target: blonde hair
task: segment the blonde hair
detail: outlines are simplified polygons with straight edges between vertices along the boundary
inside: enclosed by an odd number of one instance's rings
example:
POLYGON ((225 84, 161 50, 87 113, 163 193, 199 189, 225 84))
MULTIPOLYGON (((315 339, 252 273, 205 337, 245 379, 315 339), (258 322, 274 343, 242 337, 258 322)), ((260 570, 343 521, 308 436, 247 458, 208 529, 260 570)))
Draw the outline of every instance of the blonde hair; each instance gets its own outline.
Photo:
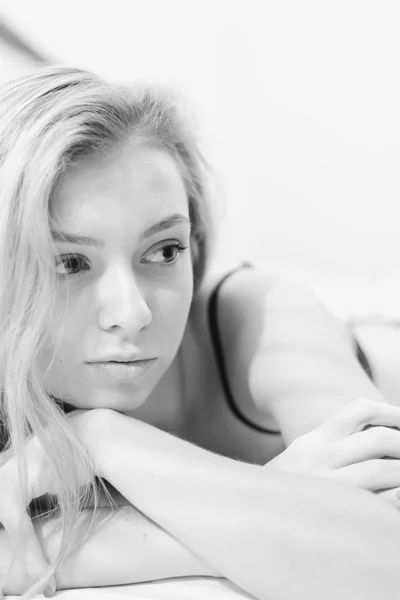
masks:
MULTIPOLYGON (((36 360, 46 341, 46 327, 55 308, 56 278, 54 263, 55 250, 51 235, 50 201, 64 173, 73 165, 96 153, 103 153, 127 138, 166 149, 175 160, 186 187, 192 226, 191 245, 195 291, 199 287, 207 266, 212 238, 212 220, 210 215, 208 167, 199 150, 193 120, 180 97, 156 86, 112 84, 87 71, 63 67, 45 67, 28 76, 11 81, 0 88, 0 381, 1 388, 0 429, 8 440, 0 457, 0 466, 12 453, 16 456, 22 491, 26 492, 26 466, 22 450, 28 435, 36 435, 41 442, 52 469, 55 504, 62 532, 62 542, 58 556, 38 583, 30 588, 25 598, 31 598, 54 573, 63 560, 82 543, 82 523, 77 519, 90 495, 97 506, 99 486, 90 458, 73 433, 62 410, 45 390, 36 360), (82 478, 90 483, 82 488, 82 478)), ((95 522, 96 508, 92 520, 86 530, 85 540, 95 522)))

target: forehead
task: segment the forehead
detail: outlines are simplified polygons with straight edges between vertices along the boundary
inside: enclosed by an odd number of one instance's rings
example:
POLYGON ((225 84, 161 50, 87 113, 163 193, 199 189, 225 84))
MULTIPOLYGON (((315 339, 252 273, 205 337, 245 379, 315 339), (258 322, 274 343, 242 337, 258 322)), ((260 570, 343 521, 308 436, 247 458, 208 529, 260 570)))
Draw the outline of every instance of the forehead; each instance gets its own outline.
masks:
POLYGON ((126 223, 137 228, 145 227, 169 214, 177 211, 188 216, 188 201, 183 179, 175 161, 169 153, 161 149, 142 146, 126 141, 104 155, 90 158, 72 168, 64 175, 50 204, 50 213, 54 222, 65 227, 88 226, 93 227, 110 225, 117 223, 121 226, 126 223))

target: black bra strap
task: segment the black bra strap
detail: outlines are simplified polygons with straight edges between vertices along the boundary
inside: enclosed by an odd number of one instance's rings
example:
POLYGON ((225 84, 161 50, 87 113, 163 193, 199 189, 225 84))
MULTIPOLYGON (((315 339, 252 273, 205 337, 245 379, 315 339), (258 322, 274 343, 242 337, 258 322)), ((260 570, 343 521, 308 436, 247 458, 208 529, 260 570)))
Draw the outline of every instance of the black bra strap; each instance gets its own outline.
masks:
POLYGON ((366 355, 355 336, 352 334, 355 346, 356 352, 357 357, 360 364, 363 368, 367 375, 368 375, 372 382, 374 382, 374 377, 372 368, 368 359, 366 355))
POLYGON ((221 337, 218 325, 218 294, 224 282, 233 274, 242 268, 252 268, 251 263, 244 263, 231 271, 223 277, 215 287, 210 297, 208 307, 208 317, 211 339, 223 389, 228 405, 232 412, 241 422, 255 430, 264 433, 276 435, 280 435, 280 431, 271 430, 261 426, 247 418, 240 410, 235 402, 233 395, 230 388, 224 356, 221 337))
MULTIPOLYGON (((233 274, 242 268, 252 268, 252 263, 243 263, 243 264, 229 272, 223 277, 215 287, 210 297, 208 308, 208 316, 211 339, 223 389, 228 405, 234 415, 242 422, 253 429, 263 433, 279 435, 281 431, 270 430, 252 421, 241 412, 236 403, 230 388, 224 356, 221 337, 218 325, 218 298, 219 292, 224 282, 233 274)), ((360 364, 373 382, 374 380, 373 372, 370 363, 356 338, 353 333, 356 354, 360 364)))

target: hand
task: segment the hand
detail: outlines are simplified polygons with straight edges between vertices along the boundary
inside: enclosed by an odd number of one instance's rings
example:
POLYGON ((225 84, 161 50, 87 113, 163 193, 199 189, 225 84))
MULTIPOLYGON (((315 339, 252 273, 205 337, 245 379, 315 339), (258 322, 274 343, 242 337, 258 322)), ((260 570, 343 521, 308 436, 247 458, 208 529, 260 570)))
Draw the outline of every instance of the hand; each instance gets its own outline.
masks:
MULTIPOLYGON (((38 539, 32 522, 26 509, 32 500, 46 494, 55 494, 52 478, 51 464, 46 457, 44 450, 38 438, 34 436, 27 440, 24 449, 26 460, 27 486, 27 495, 22 499, 19 481, 16 457, 12 456, 0 469, 0 521, 9 537, 13 548, 17 548, 18 536, 20 536, 19 547, 23 549, 24 556, 18 555, 24 562, 27 573, 33 581, 37 581, 44 575, 48 568, 48 564, 38 539)), ((75 410, 65 416, 78 439, 86 446, 86 436, 89 424, 93 419, 98 410, 75 410)), ((89 482, 88 474, 82 473, 81 486, 89 482)), ((47 586, 56 590, 56 583, 54 575, 47 586)), ((0 584, 0 599, 1 597, 1 588, 4 583, 4 577, 0 584)))
POLYGON ((310 432, 297 438, 286 450, 264 466, 273 467, 286 471, 311 474, 349 483, 379 494, 396 508, 400 508, 400 500, 397 496, 397 490, 400 486, 400 461, 387 459, 400 459, 400 408, 395 406, 362 398, 358 398, 310 432))

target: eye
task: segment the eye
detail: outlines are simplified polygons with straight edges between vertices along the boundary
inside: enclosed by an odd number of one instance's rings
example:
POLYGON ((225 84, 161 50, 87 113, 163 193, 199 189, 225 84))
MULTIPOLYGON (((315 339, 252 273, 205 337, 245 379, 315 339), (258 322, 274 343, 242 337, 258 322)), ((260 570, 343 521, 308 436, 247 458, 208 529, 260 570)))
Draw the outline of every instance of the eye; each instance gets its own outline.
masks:
POLYGON ((65 277, 78 275, 80 271, 84 270, 88 270, 89 265, 85 257, 75 254, 69 254, 67 255, 61 255, 56 258, 56 266, 57 274, 65 277), (71 269, 74 272, 65 272, 71 269), (82 268, 84 262, 86 266, 82 268), (64 271, 62 273, 61 267, 64 271))
POLYGON ((162 246, 149 253, 146 257, 142 262, 163 265, 167 266, 171 266, 177 262, 181 254, 182 254, 187 250, 188 246, 184 245, 179 242, 169 243, 162 246))

